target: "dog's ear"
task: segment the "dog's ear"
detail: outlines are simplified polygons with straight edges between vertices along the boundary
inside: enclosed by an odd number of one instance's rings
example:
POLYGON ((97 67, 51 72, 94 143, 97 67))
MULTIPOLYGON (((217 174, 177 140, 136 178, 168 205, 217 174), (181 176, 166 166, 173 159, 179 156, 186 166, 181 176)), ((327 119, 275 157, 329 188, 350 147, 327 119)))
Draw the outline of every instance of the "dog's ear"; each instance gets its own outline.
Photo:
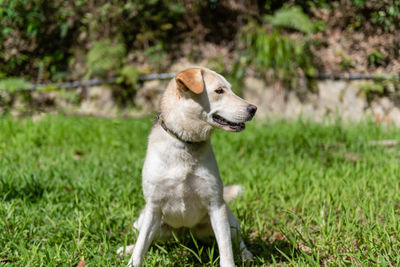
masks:
POLYGON ((189 90, 197 94, 199 94, 203 92, 204 88, 204 83, 203 79, 202 70, 199 68, 191 68, 181 72, 176 75, 175 79, 179 87, 185 90, 189 90))

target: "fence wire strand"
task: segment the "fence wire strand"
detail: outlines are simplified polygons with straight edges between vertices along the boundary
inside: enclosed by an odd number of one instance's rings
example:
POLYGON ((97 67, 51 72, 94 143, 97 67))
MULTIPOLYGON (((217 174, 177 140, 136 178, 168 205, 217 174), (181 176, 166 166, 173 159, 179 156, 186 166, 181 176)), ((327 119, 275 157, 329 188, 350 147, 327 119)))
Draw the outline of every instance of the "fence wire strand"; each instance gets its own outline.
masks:
MULTIPOLYGON (((30 88, 21 89, 16 91, 34 91, 39 90, 43 88, 50 87, 58 89, 65 88, 73 88, 86 87, 97 86, 105 84, 114 84, 118 81, 116 77, 112 77, 104 80, 97 79, 93 79, 82 81, 63 82, 59 83, 39 84, 32 85, 30 88)), ((371 80, 400 79, 400 74, 395 75, 391 74, 370 74, 348 73, 331 74, 327 73, 320 73, 311 78, 321 79, 344 80, 371 80)), ((161 73, 157 74, 142 75, 138 77, 138 81, 142 82, 154 80, 163 80, 170 79, 175 77, 176 73, 161 73)))

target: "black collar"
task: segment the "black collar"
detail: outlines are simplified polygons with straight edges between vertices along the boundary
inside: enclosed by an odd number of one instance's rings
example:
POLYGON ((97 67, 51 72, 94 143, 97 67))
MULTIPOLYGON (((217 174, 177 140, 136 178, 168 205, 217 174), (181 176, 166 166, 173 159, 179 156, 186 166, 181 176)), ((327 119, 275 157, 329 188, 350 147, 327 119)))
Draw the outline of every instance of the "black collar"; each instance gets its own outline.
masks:
POLYGON ((160 123, 161 127, 169 134, 173 137, 177 139, 182 142, 189 144, 197 144, 202 142, 203 141, 198 142, 190 141, 185 140, 180 137, 174 132, 167 127, 162 117, 161 113, 158 113, 156 117, 156 121, 160 123))

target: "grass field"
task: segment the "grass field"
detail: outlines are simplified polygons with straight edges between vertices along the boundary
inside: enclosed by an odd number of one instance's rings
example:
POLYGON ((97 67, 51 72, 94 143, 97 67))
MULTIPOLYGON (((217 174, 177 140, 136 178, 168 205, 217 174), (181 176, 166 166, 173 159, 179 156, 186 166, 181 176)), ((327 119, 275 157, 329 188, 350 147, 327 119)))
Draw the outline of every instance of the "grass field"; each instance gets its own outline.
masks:
MULTIPOLYGON (((370 146, 370 140, 399 139, 400 129, 377 126, 369 122, 344 126, 339 122, 327 126, 300 121, 294 122, 251 122, 245 131, 239 134, 217 131, 212 139, 224 184, 242 184, 246 191, 239 199, 229 205, 241 223, 245 240, 254 255, 253 266, 282 265, 392 265, 400 265, 400 178, 399 147, 370 146)), ((152 123, 152 119, 109 120, 92 118, 80 118, 49 115, 37 122, 7 118, 0 118, 0 266, 75 266, 82 260, 89 266, 112 266, 125 265, 130 257, 120 258, 114 253, 119 246, 132 243, 136 237, 132 225, 144 203, 141 191, 141 168, 144 159, 148 132, 152 123)), ((189 237, 153 245, 145 257, 145 266, 218 266, 218 250, 215 242, 200 242, 189 237)))

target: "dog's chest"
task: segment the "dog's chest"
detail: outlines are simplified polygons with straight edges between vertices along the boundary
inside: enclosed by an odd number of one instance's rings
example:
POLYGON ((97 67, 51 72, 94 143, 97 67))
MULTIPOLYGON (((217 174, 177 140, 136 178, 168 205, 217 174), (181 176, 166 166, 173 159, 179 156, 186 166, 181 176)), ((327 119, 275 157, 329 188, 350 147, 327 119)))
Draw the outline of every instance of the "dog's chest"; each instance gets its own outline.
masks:
POLYGON ((184 227, 192 227, 199 223, 206 217, 210 201, 222 193, 222 182, 219 176, 217 164, 209 142, 199 147, 187 148, 183 146, 179 146, 169 143, 163 145, 159 144, 149 149, 146 158, 143 170, 143 190, 146 200, 152 202, 161 209, 164 222, 175 228, 184 227))
POLYGON ((184 181, 176 181, 166 180, 164 186, 164 197, 161 203, 161 208, 163 216, 163 220, 168 224, 175 228, 184 227, 192 227, 199 223, 204 218, 207 213, 207 198, 208 190, 206 182, 194 174, 188 174, 184 181))

